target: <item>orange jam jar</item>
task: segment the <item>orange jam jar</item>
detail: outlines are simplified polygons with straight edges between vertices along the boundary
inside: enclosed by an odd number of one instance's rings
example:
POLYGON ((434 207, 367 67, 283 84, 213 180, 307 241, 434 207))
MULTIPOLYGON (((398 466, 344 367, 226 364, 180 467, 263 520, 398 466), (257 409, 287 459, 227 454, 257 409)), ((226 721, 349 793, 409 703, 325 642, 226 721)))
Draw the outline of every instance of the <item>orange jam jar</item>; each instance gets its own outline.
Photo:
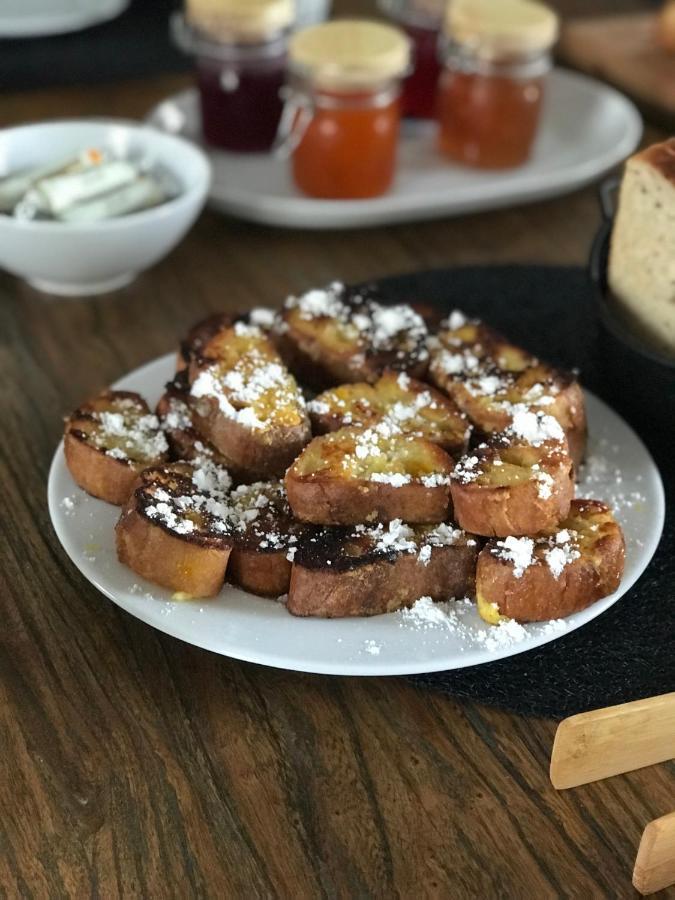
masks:
POLYGON ((399 98, 401 81, 409 65, 409 42, 403 33, 393 26, 361 20, 339 20, 310 27, 295 34, 289 42, 289 82, 286 89, 286 105, 279 130, 278 147, 290 154, 292 175, 296 186, 308 196, 329 199, 357 199, 374 197, 387 192, 394 178, 400 118, 399 98))
POLYGON ((439 83, 437 106, 440 151, 451 159, 467 165, 489 169, 504 169, 519 166, 529 158, 539 125, 545 78, 551 67, 550 51, 558 34, 558 17, 549 8, 532 0, 453 0, 448 7, 444 28, 444 43, 441 50, 444 67, 439 83))

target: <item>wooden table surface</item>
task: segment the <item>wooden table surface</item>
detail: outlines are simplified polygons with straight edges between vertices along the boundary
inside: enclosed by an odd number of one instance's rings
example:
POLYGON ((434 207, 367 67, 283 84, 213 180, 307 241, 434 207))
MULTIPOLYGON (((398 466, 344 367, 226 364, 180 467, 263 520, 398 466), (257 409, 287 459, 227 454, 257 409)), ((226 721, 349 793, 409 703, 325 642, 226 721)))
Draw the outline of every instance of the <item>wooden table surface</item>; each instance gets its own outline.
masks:
MULTIPOLYGON (((205 213, 180 248, 122 293, 93 300, 47 299, 8 275, 0 275, 0 479, 5 514, 0 518, 0 713, 0 890, 5 897, 186 897, 632 897, 631 870, 642 830, 647 821, 675 809, 672 763, 566 792, 554 792, 547 777, 555 723, 524 718, 420 690, 403 680, 307 676, 227 660, 164 636, 121 611, 85 582, 63 553, 49 525, 45 493, 48 468, 66 410, 131 368, 171 349, 190 322, 211 311, 279 303, 286 294, 334 279, 357 280, 419 268, 473 262, 526 261, 583 264, 599 217, 593 188, 519 209, 426 223, 343 233, 276 231, 205 213)), ((185 83, 178 77, 144 83, 2 96, 0 125, 61 115, 101 114, 139 116, 154 102, 185 83)))

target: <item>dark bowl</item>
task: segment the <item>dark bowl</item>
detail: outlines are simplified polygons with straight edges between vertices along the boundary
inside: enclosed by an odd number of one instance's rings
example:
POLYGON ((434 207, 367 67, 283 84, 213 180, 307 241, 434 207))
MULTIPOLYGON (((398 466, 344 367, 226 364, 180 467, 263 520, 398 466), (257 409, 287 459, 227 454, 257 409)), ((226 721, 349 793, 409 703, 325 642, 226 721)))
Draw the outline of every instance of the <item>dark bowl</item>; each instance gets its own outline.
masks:
POLYGON ((614 404, 634 425, 647 427, 652 432, 657 426, 675 437, 675 360, 667 358, 646 344, 621 321, 614 310, 608 283, 608 264, 610 241, 613 223, 611 217, 606 217, 594 239, 589 260, 589 272, 596 300, 599 324, 598 353, 600 373, 607 391, 615 399, 614 404))

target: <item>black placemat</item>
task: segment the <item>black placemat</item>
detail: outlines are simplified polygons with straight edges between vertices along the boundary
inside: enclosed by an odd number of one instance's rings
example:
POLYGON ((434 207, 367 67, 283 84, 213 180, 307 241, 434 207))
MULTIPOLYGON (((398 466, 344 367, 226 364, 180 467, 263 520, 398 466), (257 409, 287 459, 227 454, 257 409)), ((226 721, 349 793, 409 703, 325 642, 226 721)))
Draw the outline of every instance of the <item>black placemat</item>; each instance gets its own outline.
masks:
POLYGON ((446 310, 457 307, 482 318, 530 350, 557 365, 580 368, 582 383, 603 398, 633 425, 649 447, 662 473, 667 495, 666 527, 654 560, 635 586, 612 608, 587 625, 547 645, 501 661, 454 671, 410 677, 414 683, 525 714, 562 717, 581 711, 675 690, 675 455, 672 442, 673 422, 644 421, 643 411, 612 390, 612 376, 602 366, 603 349, 594 310, 593 293, 584 270, 578 268, 513 266, 485 268, 472 267, 416 273, 377 282, 383 293, 394 298, 432 303, 446 310))
POLYGON ((169 15, 179 4, 179 0, 132 0, 128 9, 117 18, 76 32, 39 38, 0 38, 0 88, 7 90, 114 82, 122 79, 140 78, 162 73, 191 70, 193 64, 191 60, 172 46, 169 36, 169 15))

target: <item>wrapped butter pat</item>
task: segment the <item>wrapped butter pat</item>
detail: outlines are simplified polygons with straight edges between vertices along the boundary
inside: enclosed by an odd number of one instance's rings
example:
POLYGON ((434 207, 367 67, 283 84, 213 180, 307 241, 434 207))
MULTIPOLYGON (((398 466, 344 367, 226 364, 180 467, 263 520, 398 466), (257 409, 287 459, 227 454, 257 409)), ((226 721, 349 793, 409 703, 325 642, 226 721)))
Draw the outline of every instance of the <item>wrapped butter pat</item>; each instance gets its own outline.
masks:
POLYGON ((36 208, 42 212, 47 212, 56 219, 67 209, 75 204, 82 203, 99 195, 104 194, 131 183, 138 177, 138 169, 129 162, 121 160, 108 162, 81 172, 55 176, 41 180, 26 196, 26 202, 35 204, 36 208))
POLYGON ((167 195, 158 181, 153 177, 142 175, 132 182, 104 195, 85 202, 72 205, 67 208, 56 217, 61 221, 75 223, 90 223, 127 214, 160 204, 167 199, 167 195))
POLYGON ((77 168, 80 162, 79 157, 72 156, 40 166, 21 171, 0 181, 0 212, 11 213, 33 186, 42 179, 77 168))
POLYGON ((675 358, 675 137, 664 142, 653 145, 636 154, 627 161, 621 187, 611 242, 608 277, 610 289, 625 317, 634 324, 636 331, 664 353, 675 358))

